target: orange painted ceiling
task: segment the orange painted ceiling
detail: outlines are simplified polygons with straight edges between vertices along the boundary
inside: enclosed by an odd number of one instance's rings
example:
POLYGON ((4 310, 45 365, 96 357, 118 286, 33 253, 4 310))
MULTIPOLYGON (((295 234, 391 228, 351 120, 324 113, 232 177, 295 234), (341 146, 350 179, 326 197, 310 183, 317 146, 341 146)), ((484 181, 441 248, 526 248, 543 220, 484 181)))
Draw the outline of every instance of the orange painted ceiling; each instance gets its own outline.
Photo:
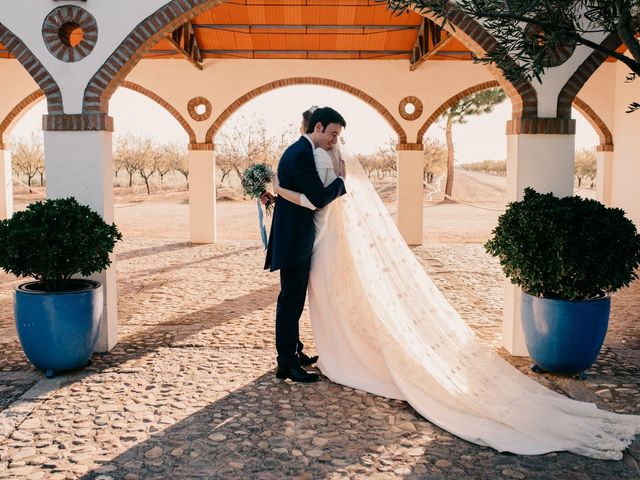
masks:
MULTIPOLYGON (((396 15, 386 9, 385 4, 370 0, 232 0, 198 15, 192 22, 198 44, 204 58, 231 58, 366 59, 408 59, 415 44, 423 17, 415 13, 396 15)), ((146 56, 155 58, 180 57, 171 43, 163 39, 146 56)), ((439 58, 470 58, 467 49, 458 42, 453 42, 445 48, 439 58)))
MULTIPOLYGON (((201 14, 191 21, 199 48, 203 58, 322 59, 409 59, 417 38, 424 17, 412 12, 396 15, 386 9, 385 4, 370 0, 230 0, 201 14)), ((449 38, 428 60, 450 59, 469 60, 471 56, 467 48, 455 38, 449 38)), ((146 54, 144 58, 184 58, 169 40, 161 40, 146 54)), ((12 57, 0 43, 0 59, 12 57)))

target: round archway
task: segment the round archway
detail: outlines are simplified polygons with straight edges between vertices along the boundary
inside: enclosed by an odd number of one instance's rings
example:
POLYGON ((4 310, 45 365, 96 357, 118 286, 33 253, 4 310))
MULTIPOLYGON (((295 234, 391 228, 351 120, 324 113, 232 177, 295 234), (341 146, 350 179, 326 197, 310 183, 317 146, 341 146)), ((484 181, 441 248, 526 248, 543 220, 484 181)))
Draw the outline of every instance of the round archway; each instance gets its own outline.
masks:
POLYGON ((205 142, 212 143, 216 133, 228 118, 243 105, 260 95, 276 89, 292 86, 301 85, 317 85, 324 86, 340 90, 350 94, 361 100, 370 106, 380 114, 387 122, 392 129, 398 136, 398 143, 406 143, 407 139, 407 134, 392 114, 377 100, 363 91, 345 83, 330 79, 318 77, 291 77, 267 83, 251 90, 240 97, 230 104, 216 119, 206 133, 205 142))

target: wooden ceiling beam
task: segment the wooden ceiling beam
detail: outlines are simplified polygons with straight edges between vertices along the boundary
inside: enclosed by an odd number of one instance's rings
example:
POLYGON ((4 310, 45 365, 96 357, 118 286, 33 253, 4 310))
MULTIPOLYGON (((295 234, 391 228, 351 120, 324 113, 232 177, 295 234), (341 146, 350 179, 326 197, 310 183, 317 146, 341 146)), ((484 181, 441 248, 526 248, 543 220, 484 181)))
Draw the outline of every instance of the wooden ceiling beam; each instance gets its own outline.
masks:
POLYGON ((193 29, 222 30, 248 30, 242 33, 261 33, 260 30, 275 30, 279 29, 284 30, 346 30, 357 31, 360 33, 372 33, 367 30, 375 30, 383 32, 396 31, 415 31, 420 29, 421 25, 380 25, 368 24, 364 25, 326 24, 194 24, 193 29))
POLYGON ((243 54, 262 55, 279 54, 284 55, 288 54, 325 55, 339 55, 344 54, 364 56, 365 55, 382 55, 386 56, 395 55, 409 55, 411 52, 407 50, 288 50, 268 49, 252 50, 230 49, 225 49, 223 50, 202 50, 202 54, 223 55, 235 55, 243 54))
POLYGON ((193 26, 190 22, 186 22, 165 38, 176 48, 177 52, 187 59, 190 63, 200 70, 204 69, 201 64, 202 60, 201 52, 194 31, 193 26))
MULTIPOLYGON (((444 30, 438 25, 424 16, 416 41, 412 50, 410 61, 410 71, 417 69, 423 63, 431 57, 441 51, 445 45, 451 41, 454 37, 444 30)), ((449 52, 441 52, 445 54, 449 52)))

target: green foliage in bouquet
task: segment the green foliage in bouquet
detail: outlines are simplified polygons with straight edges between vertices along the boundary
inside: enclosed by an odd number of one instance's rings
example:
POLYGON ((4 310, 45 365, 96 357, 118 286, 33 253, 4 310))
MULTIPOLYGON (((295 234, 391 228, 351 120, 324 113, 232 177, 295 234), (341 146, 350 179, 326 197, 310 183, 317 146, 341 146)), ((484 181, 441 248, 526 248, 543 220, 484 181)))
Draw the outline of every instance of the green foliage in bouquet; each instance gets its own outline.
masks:
POLYGON ((485 245, 486 251, 499 259, 505 275, 529 294, 542 297, 572 300, 590 299, 615 291, 627 285, 639 276, 636 271, 640 264, 640 235, 632 221, 625 217, 623 209, 606 207, 598 201, 574 196, 559 198, 551 194, 541 194, 530 188, 526 188, 523 200, 510 203, 506 211, 499 219, 492 238, 485 245))
POLYGON ((0 268, 19 277, 33 277, 44 284, 46 291, 64 291, 72 276, 78 274, 85 276, 104 270, 111 263, 109 256, 118 240, 123 239, 115 224, 107 224, 102 217, 87 206, 79 204, 73 197, 62 199, 51 199, 30 204, 25 211, 15 212, 11 218, 0 222, 0 268))
MULTIPOLYGON (((241 180, 244 193, 255 199, 260 197, 266 192, 268 183, 271 183, 274 177, 274 173, 271 167, 265 163, 251 164, 245 171, 241 180)), ((270 212, 271 204, 266 202, 265 207, 268 214, 270 212)))
POLYGON ((245 171, 241 181, 244 192, 252 198, 259 198, 266 190, 267 186, 272 180, 274 176, 274 173, 270 166, 264 163, 250 165, 245 171))

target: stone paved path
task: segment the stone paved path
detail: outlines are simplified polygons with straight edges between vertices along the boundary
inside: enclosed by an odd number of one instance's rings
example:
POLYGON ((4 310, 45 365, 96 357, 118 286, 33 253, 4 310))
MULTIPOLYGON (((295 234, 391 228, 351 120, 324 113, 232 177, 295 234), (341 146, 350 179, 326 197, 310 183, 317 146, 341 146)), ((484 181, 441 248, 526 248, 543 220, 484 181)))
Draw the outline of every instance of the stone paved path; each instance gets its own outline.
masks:
MULTIPOLYGON (((503 454, 459 440, 420 417, 406 404, 336 385, 326 380, 314 385, 300 385, 274 379, 273 321, 278 277, 260 270, 264 256, 256 242, 237 241, 201 246, 162 240, 130 240, 118 246, 120 342, 110 354, 94 355, 91 366, 47 381, 24 360, 13 326, 11 289, 19 282, 7 275, 0 275, 0 478, 23 479, 285 479, 568 479, 639 479, 640 443, 637 439, 621 462, 596 461, 564 452, 532 457, 503 454)), ((535 374, 537 381, 572 397, 596 402, 599 406, 620 412, 640 414, 640 281, 615 296, 611 325, 603 352, 585 382, 535 374)), ((523 372, 530 375, 527 359, 512 358, 499 348, 502 287, 499 266, 476 244, 433 244, 414 249, 427 270, 478 335, 523 372)), ((314 350, 306 312, 302 330, 310 351, 314 350)))

